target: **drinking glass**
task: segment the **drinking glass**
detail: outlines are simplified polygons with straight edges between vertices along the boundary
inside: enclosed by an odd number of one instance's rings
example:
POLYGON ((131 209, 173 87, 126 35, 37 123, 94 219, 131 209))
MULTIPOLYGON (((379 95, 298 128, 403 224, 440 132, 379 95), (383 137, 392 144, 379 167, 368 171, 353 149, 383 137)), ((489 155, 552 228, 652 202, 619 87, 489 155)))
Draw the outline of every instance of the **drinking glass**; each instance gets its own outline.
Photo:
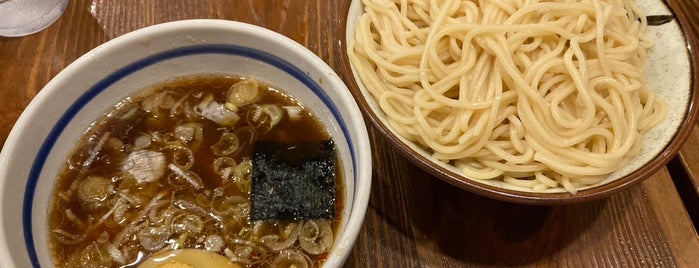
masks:
POLYGON ((50 25, 58 19, 64 11, 69 0, 0 0, 0 36, 12 37, 32 34, 41 31, 50 25))

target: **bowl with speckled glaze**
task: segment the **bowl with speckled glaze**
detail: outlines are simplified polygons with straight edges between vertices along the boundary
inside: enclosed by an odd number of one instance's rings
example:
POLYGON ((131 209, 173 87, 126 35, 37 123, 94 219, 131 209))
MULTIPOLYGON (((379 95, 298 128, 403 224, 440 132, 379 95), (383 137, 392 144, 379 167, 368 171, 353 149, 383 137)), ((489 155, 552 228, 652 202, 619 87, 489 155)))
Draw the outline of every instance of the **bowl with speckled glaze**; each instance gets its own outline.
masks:
MULTIPOLYGON (((638 0, 638 7, 648 15, 659 15, 673 18, 670 22, 648 27, 647 35, 654 40, 654 45, 648 52, 644 72, 648 86, 668 104, 669 110, 666 119, 647 133, 642 142, 644 148, 626 165, 597 183, 580 188, 576 193, 572 193, 560 186, 553 187, 540 191, 535 191, 530 188, 509 185, 500 179, 478 179, 470 178, 453 165, 433 157, 431 151, 420 145, 403 137, 392 125, 377 99, 372 96, 347 56, 342 58, 344 67, 343 72, 349 78, 348 85, 364 113, 368 118, 395 148, 415 164, 435 176, 457 187, 491 198, 517 203, 547 205, 554 205, 584 202, 607 197, 631 186, 654 174, 673 158, 687 138, 694 126, 697 113, 696 103, 699 86, 696 82, 696 73, 695 68, 697 57, 691 49, 697 46, 696 39, 688 39, 682 28, 687 26, 687 10, 672 10, 664 1, 654 0, 638 0)), ((356 21, 365 13, 364 1, 356 0, 350 4, 347 18, 343 46, 346 51, 355 38, 356 21)))

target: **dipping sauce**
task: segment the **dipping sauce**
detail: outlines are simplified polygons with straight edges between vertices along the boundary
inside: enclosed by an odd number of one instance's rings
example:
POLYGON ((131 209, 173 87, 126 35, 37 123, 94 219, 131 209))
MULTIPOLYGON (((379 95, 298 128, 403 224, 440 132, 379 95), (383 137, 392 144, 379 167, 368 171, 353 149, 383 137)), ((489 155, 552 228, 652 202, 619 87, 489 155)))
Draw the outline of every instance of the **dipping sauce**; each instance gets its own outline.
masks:
MULTIPOLYGON (((342 212, 343 196, 340 169, 336 174, 334 219, 316 219, 292 221, 249 221, 253 142, 259 139, 283 142, 311 142, 331 139, 327 130, 312 112, 283 90, 265 84, 253 78, 223 75, 206 75, 176 79, 145 90, 140 94, 123 100, 91 127, 77 144, 56 183, 49 212, 50 249, 57 267, 136 267, 151 257, 186 249, 194 249, 218 255, 241 267, 320 267, 332 248, 342 212)), ((186 263, 186 256, 177 260, 186 263)))

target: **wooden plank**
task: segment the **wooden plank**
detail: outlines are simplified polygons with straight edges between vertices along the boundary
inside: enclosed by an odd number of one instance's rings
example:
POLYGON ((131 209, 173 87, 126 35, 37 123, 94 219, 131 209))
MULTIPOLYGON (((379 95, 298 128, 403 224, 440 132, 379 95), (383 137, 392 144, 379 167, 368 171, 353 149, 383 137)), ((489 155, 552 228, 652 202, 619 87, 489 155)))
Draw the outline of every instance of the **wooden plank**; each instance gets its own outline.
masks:
MULTIPOLYGON (((673 195, 671 186, 662 193, 654 193, 653 198, 646 198, 648 189, 657 184, 642 184, 603 200, 567 206, 533 206, 513 204, 489 199, 466 192, 434 178, 413 166, 372 129, 374 157, 383 161, 376 161, 372 196, 366 222, 347 267, 450 267, 488 266, 557 267, 675 267, 695 260, 696 256, 687 255, 691 248, 679 253, 672 246, 681 245, 669 240, 677 238, 667 233, 692 230, 685 211, 684 224, 667 226, 674 215, 657 214, 664 210, 682 210, 680 201, 676 194, 674 199, 657 199, 658 195, 673 195)), ((663 185, 669 179, 666 170, 647 180, 663 185)))
POLYGON ((687 208, 691 213, 695 226, 699 225, 699 126, 695 125, 693 130, 690 134, 687 141, 681 149, 677 158, 682 166, 678 165, 670 166, 674 181, 687 208))
POLYGON ((643 186, 649 201, 664 233, 668 238, 669 245, 680 267, 699 267, 699 260, 696 255, 699 254, 699 237, 696 230, 692 224, 687 211, 673 188, 668 186, 674 185, 672 179, 666 170, 656 174, 654 177, 643 182, 643 186))

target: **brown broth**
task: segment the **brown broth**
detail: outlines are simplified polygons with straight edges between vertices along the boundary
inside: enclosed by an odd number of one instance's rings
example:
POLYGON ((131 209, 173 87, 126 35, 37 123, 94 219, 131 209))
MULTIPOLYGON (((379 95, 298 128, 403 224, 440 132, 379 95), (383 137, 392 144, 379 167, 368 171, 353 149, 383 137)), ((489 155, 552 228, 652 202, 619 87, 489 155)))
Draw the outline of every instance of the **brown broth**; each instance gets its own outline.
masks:
MULTIPOLYGON (((155 252, 178 246, 205 249, 207 244, 200 240, 205 238, 219 236, 227 243, 215 252, 226 256, 225 247, 236 252, 245 250, 236 239, 252 241, 266 235, 278 232, 293 223, 257 223, 257 232, 254 223, 244 220, 245 210, 249 210, 249 193, 245 187, 245 176, 225 176, 214 171, 213 164, 218 157, 210 149, 225 131, 241 135, 250 123, 245 113, 255 105, 267 104, 301 107, 300 119, 293 120, 287 116, 267 132, 262 128, 249 127, 255 130, 256 139, 273 140, 283 142, 319 141, 329 139, 330 135, 316 117, 296 100, 281 90, 261 84, 264 94, 255 104, 241 107, 239 123, 232 127, 222 126, 195 113, 193 107, 211 93, 218 103, 226 103, 226 93, 232 84, 242 81, 239 76, 209 75, 183 78, 158 85, 120 103, 102 119, 96 122, 84 135, 69 158, 55 185, 48 221, 50 248, 57 267, 67 267, 75 265, 90 266, 96 264, 75 256, 85 255, 95 259, 110 259, 108 246, 115 243, 126 262, 103 261, 104 267, 133 267, 155 252), (163 176, 153 182, 141 182, 122 167, 132 151, 143 150, 163 153, 170 164, 175 160, 172 148, 186 147, 193 152, 194 161, 191 167, 181 169, 198 175, 204 187, 197 189, 193 185, 172 183, 183 181, 174 169, 165 167, 163 176), (139 230, 161 227, 169 228, 163 246, 149 250, 144 248, 139 230), (177 138, 173 129, 189 122, 202 125, 203 139, 186 142, 177 138), (177 221, 189 217, 199 217, 200 221, 192 220, 191 230, 176 232, 177 221), (98 189, 109 188, 102 191, 88 192, 85 180, 93 180, 98 189), (147 136, 151 143, 146 148, 138 148, 135 141, 147 136), (141 103, 152 101, 163 104, 155 108, 141 103), (237 210, 244 215, 227 214, 237 210), (247 208, 242 198, 247 199, 247 208)), ((279 253, 270 251, 261 244, 249 247, 254 255, 248 267, 262 266, 271 263, 279 253)), ((343 208, 342 173, 338 167, 336 177, 336 199, 335 220, 331 221, 333 233, 337 231, 343 208)), ((238 165, 252 158, 252 145, 248 141, 237 153, 229 155, 238 165)), ((313 266, 320 266, 328 253, 308 254, 313 266)), ((297 240, 291 248, 297 251, 303 251, 297 240)), ((155 231, 153 240, 163 241, 155 231)), ((187 157, 176 158, 185 164, 187 157)))

